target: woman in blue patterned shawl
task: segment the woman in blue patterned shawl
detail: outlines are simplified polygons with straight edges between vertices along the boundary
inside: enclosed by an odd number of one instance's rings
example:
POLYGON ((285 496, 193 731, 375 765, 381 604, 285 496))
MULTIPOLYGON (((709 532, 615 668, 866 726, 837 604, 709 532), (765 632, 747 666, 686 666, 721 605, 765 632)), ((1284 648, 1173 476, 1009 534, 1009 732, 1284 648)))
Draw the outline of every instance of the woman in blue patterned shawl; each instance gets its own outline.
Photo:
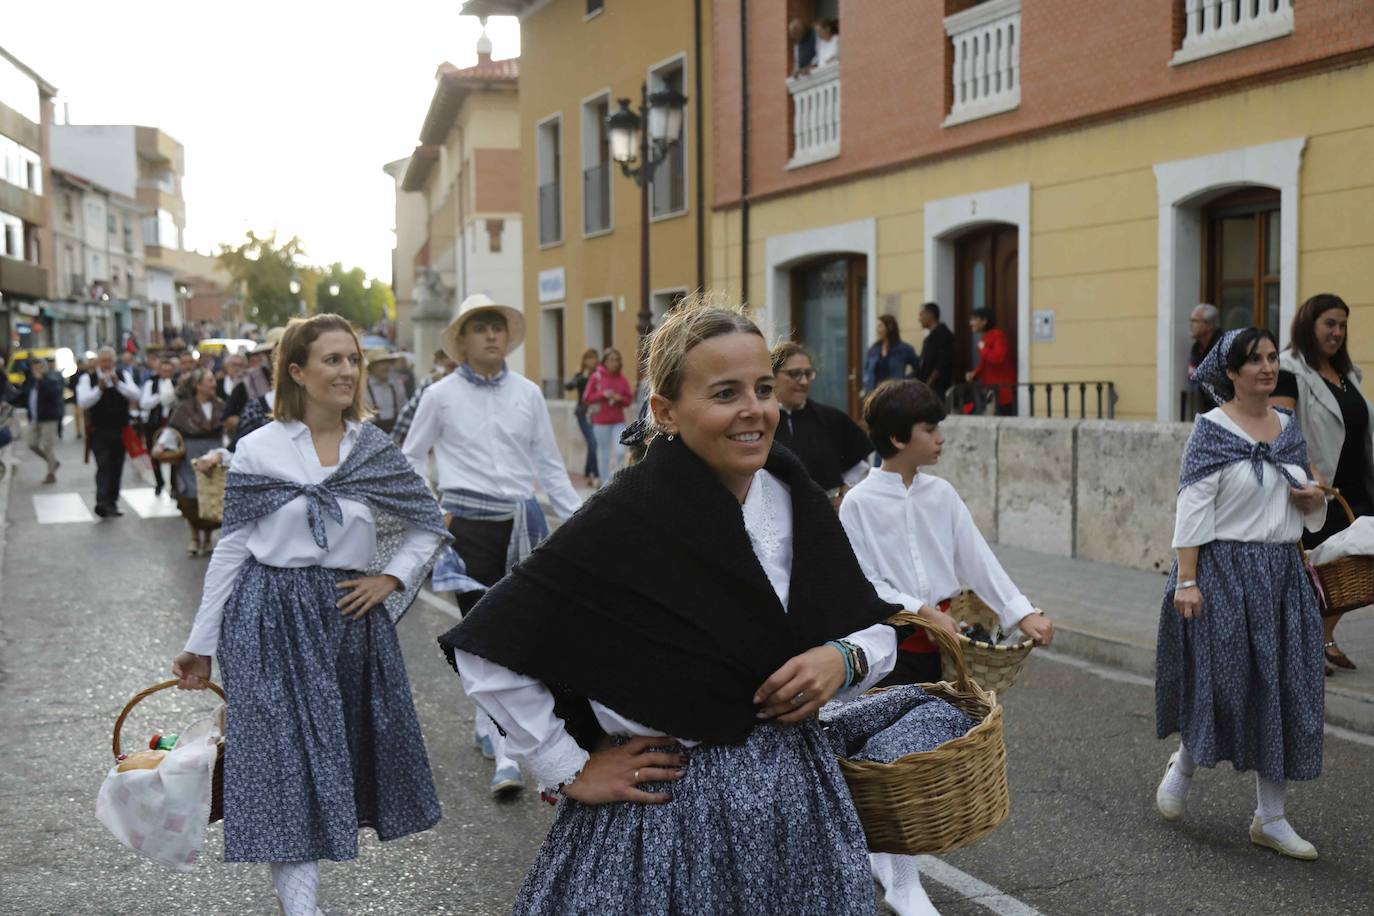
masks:
POLYGON ((240 440, 227 480, 222 534, 207 571, 203 597, 186 649, 172 663, 182 688, 203 688, 210 676, 210 655, 218 656, 228 700, 224 782, 225 860, 267 863, 286 916, 315 916, 319 859, 356 859, 359 827, 372 827, 383 841, 430 828, 441 814, 394 626, 427 576, 447 535, 437 503, 387 435, 362 420, 360 347, 348 322, 334 314, 293 321, 278 345, 274 421, 240 440), (379 548, 387 529, 394 530, 394 548, 379 548))
POLYGON ((1315 779, 1321 768, 1324 696, 1321 617, 1297 544, 1303 528, 1320 530, 1327 510, 1323 492, 1309 481, 1309 464, 1301 430, 1289 412, 1268 406, 1279 372, 1277 343, 1270 331, 1254 328, 1228 332, 1198 368, 1196 379, 1220 406, 1198 417, 1183 456, 1173 545, 1178 555, 1165 588, 1157 642, 1156 711, 1158 737, 1181 733, 1180 749, 1171 756, 1156 794, 1156 806, 1167 821, 1182 817, 1195 770, 1229 760, 1237 771, 1255 771, 1258 805, 1248 833, 1253 843, 1295 858, 1316 859, 1316 848, 1297 834, 1284 815, 1287 780, 1315 779))

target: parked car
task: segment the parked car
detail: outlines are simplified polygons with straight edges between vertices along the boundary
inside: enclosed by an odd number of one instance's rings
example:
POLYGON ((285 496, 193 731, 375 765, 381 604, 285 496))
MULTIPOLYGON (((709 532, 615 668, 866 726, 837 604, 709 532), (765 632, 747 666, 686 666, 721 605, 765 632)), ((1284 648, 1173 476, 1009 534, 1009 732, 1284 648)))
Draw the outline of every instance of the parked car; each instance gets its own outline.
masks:
POLYGON ((64 379, 70 379, 77 371, 75 355, 69 347, 51 348, 17 349, 12 352, 6 371, 9 381, 16 386, 22 385, 27 375, 28 362, 31 357, 42 358, 59 371, 64 379))

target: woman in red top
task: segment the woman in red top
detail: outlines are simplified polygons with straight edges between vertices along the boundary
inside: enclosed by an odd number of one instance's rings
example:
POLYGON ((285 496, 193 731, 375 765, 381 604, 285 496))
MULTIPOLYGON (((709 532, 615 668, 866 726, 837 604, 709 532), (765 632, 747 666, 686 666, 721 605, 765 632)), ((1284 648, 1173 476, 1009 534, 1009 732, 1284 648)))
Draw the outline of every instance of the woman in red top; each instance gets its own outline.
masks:
POLYGON ((600 481, 609 481, 611 476, 624 462, 624 449, 619 440, 625 426, 624 408, 633 400, 630 385, 622 373, 623 360, 619 351, 609 347, 602 355, 601 363, 592 374, 585 389, 583 399, 589 406, 595 439, 600 481))
POLYGON ((997 402, 996 414, 1014 416, 1016 411, 1014 394, 1017 377, 1016 358, 1005 335, 995 327, 995 318, 990 310, 983 308, 973 309, 970 326, 974 334, 981 335, 979 342, 979 361, 975 368, 966 375, 965 380, 996 388, 997 402))

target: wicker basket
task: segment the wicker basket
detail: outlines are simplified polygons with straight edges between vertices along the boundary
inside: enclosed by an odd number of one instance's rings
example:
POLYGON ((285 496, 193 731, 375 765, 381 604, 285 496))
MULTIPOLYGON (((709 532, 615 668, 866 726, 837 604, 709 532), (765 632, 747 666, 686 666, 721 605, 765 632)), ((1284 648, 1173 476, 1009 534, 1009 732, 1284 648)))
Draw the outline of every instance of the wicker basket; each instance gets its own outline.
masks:
MULTIPOLYGON (((176 685, 178 681, 174 679, 162 682, 140 692, 130 699, 121 712, 114 725, 112 739, 112 750, 117 761, 121 754, 121 731, 126 718, 137 704, 153 694, 176 685)), ((223 818, 223 768, 224 746, 221 740, 218 750, 212 780, 212 793, 209 823, 213 823, 223 818)), ((209 682, 209 689, 218 695, 221 700, 227 700, 221 686, 209 682)))
MULTIPOLYGON (((1349 556, 1311 567, 1321 583, 1320 603, 1322 616, 1334 616, 1358 608, 1374 604, 1374 556, 1349 556)), ((1333 487, 1321 487, 1324 491, 1332 495, 1344 511, 1350 523, 1355 521, 1356 516, 1345 498, 1333 487)), ((1304 562, 1310 564, 1304 549, 1303 554, 1304 562)))
POLYGON ((225 488, 226 468, 221 464, 213 467, 208 471, 202 471, 199 467, 194 468, 196 474, 198 514, 203 521, 212 522, 222 522, 225 488))
POLYGON ((900 854, 941 854, 970 844, 991 832, 1009 815, 1006 752, 1003 736, 1002 709, 994 694, 981 688, 969 678, 958 642, 913 614, 904 611, 890 622, 923 626, 943 651, 956 659, 957 681, 922 685, 930 694, 946 700, 979 722, 971 731, 932 750, 903 757, 889 764, 839 758, 838 762, 858 812, 870 851, 900 854))
POLYGON ((160 431, 154 442, 151 457, 160 463, 173 464, 179 463, 186 455, 184 440, 180 432, 169 426, 160 431), (169 433, 175 438, 175 448, 163 448, 163 437, 169 433))
MULTIPOLYGON (((997 645, 973 640, 960 634, 958 641, 963 650, 963 659, 972 678, 988 691, 1003 692, 1012 686, 1026 662, 1034 645, 1033 640, 1027 638, 1013 645, 997 645)), ((965 590, 952 599, 949 614, 957 620, 982 625, 991 633, 1001 624, 995 612, 970 590, 965 590)), ((954 682, 957 678, 957 668, 952 655, 941 652, 941 668, 943 680, 954 682)))

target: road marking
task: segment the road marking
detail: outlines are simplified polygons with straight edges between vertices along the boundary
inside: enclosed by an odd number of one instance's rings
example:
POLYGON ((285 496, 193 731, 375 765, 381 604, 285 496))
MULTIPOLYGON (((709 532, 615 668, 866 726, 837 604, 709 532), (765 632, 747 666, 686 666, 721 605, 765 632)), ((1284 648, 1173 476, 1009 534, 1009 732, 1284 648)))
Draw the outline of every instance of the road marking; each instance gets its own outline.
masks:
POLYGON ((923 855, 916 857, 921 875, 948 887, 970 900, 1002 916, 1044 916, 1038 910, 984 882, 933 856, 923 855))
POLYGON ((157 495, 155 488, 136 488, 121 490, 121 498, 140 518, 156 518, 179 517, 181 514, 174 499, 168 494, 157 495))
POLYGON ((87 508, 80 494, 76 493, 38 494, 31 497, 38 524, 51 524, 81 522, 91 522, 96 519, 87 508))

